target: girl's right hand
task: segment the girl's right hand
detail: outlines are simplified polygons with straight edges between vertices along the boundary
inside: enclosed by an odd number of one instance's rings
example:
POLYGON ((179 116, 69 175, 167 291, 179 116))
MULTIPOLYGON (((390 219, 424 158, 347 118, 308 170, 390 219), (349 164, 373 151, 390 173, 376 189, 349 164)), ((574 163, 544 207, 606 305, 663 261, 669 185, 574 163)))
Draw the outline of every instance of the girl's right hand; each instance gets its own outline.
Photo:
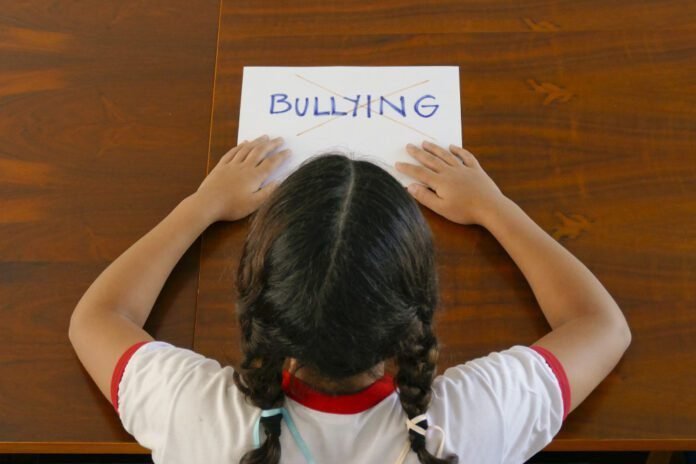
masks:
POLYGON ((408 153, 424 166, 397 162, 394 168, 426 185, 414 183, 408 186, 408 190, 418 202, 450 220, 460 224, 483 224, 485 215, 506 197, 481 167, 473 154, 463 148, 451 145, 449 151, 435 144, 425 141, 422 148, 409 144, 406 148, 408 153))

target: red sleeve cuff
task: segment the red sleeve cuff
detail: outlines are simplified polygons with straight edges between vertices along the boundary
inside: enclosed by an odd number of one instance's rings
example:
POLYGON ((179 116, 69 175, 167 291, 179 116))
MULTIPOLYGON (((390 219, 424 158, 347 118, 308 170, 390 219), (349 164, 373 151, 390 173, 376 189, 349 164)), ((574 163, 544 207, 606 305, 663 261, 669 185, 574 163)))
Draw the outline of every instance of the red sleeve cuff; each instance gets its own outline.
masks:
POLYGON ((119 412, 118 407, 118 394, 120 382, 127 364, 130 359, 139 347, 149 342, 150 341, 142 341, 134 344, 123 353, 117 362, 113 372, 111 383, 111 402, 117 413, 119 412))
POLYGON ((534 345, 529 348, 531 348, 544 358, 546 362, 549 366, 557 379, 562 393, 563 411, 563 420, 565 420, 569 413, 571 401, 570 400, 570 385, 565 371, 562 365, 556 356, 546 349, 539 346, 534 345))

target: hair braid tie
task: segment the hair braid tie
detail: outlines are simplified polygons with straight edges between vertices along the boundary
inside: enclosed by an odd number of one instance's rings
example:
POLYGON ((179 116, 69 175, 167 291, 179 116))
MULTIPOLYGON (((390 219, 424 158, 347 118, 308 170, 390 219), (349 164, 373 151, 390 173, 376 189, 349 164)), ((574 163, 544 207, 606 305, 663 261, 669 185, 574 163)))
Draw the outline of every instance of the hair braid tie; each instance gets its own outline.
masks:
POLYGON ((441 434, 441 439, 436 454, 425 461, 421 461, 421 452, 427 452, 425 445, 426 441, 426 433, 428 429, 426 414, 422 414, 405 420, 409 436, 409 443, 406 443, 394 464, 403 464, 408 454, 409 449, 418 454, 421 462, 446 462, 454 464, 458 462, 457 456, 447 458, 443 461, 442 455, 446 437, 443 429, 436 425, 430 426, 441 434))
POLYGON ((426 435, 428 424, 427 419, 425 414, 422 414, 411 419, 407 419, 406 422, 409 434, 411 438, 411 449, 417 452, 420 449, 425 448, 426 435))

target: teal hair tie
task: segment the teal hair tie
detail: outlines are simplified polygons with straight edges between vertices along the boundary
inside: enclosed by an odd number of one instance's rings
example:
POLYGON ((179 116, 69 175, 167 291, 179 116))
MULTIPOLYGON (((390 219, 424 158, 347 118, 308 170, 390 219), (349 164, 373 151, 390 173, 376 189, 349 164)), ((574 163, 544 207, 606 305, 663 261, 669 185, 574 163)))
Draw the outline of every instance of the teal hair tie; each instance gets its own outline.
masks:
POLYGON ((253 437, 254 441, 254 448, 258 448, 260 445, 260 426, 261 418, 266 417, 272 417, 278 415, 284 415, 285 408, 276 408, 272 409, 262 410, 260 415, 255 424, 253 437))
POLYGON ((262 410, 260 415, 256 422, 253 434, 254 448, 260 448, 260 432, 261 418, 268 417, 272 417, 278 415, 282 415, 286 422, 289 430, 293 438, 301 452, 304 456, 308 464, 315 464, 314 458, 312 456, 306 443, 301 436, 292 418, 286 408, 283 407, 265 410, 262 410))

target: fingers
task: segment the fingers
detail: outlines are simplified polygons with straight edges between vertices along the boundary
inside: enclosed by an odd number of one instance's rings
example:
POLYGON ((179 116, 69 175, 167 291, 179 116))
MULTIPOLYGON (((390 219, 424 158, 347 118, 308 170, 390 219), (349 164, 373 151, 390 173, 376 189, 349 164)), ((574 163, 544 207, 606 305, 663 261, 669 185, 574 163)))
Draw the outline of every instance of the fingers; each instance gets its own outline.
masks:
POLYGON ((427 167, 436 172, 440 172, 446 165, 439 157, 428 152, 412 144, 408 144, 406 147, 408 153, 422 164, 427 167))
POLYGON ((430 186, 433 186, 436 181, 436 173, 427 168, 406 163, 398 162, 394 165, 397 171, 401 172, 421 182, 430 186))
POLYGON ((259 143, 253 148, 251 150, 245 159, 241 159, 240 162, 244 162, 245 161, 249 163, 253 166, 257 165, 264 159, 267 154, 272 152, 281 146, 285 142, 280 136, 269 141, 267 139, 259 143))
POLYGON ((465 149, 454 145, 450 145, 450 150, 460 159, 461 159, 464 164, 471 167, 480 165, 477 160, 472 153, 465 149))
POLYGON ((459 163, 455 156, 447 150, 433 143, 424 140, 423 145, 424 150, 436 157, 444 163, 451 166, 455 166, 459 164, 459 163))
POLYGON ((246 147, 244 146, 249 143, 246 140, 237 146, 236 146, 231 149, 221 157, 218 163, 218 165, 222 165, 227 163, 232 160, 237 153, 242 149, 246 147))
POLYGON ((250 152, 260 145, 268 141, 268 137, 266 134, 255 139, 250 142, 245 142, 239 145, 234 155, 230 158, 228 162, 242 162, 246 159, 250 152))
POLYGON ((291 152, 288 148, 287 150, 283 150, 264 158, 258 166, 260 173, 264 179, 269 175, 286 159, 290 156, 291 152))
POLYGON ((432 210, 437 212, 439 208, 439 204, 442 200, 435 193, 426 187, 422 185, 413 183, 408 186, 408 190, 417 201, 432 210))

